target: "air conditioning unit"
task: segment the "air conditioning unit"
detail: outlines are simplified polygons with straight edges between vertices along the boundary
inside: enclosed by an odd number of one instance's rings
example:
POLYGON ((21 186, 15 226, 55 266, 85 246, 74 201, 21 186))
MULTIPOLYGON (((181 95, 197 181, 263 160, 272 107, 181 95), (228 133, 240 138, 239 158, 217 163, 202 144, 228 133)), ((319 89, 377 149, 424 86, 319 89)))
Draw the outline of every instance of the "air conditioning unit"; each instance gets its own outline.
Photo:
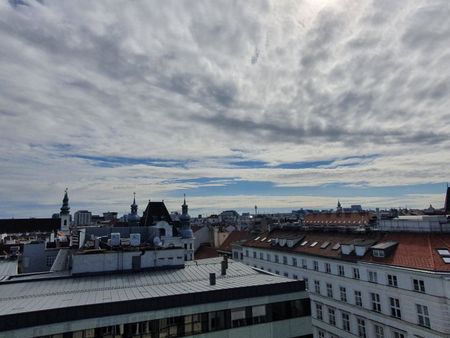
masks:
POLYGON ((116 246, 120 246, 120 237, 121 239, 120 233, 111 233, 111 246, 115 247, 116 246))
POLYGON ((141 243, 141 234, 139 233, 131 233, 130 236, 130 245, 134 247, 136 247, 140 245, 141 243))

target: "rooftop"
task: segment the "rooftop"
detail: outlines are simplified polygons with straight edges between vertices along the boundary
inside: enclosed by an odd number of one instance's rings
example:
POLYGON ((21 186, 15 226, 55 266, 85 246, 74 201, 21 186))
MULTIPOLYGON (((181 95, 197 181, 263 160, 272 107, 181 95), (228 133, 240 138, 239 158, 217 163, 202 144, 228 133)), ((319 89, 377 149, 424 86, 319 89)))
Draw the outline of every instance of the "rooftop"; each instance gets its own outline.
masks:
POLYGON ((221 275, 221 258, 213 258, 200 261, 187 262, 183 269, 121 274, 117 274, 83 277, 60 277, 52 278, 50 273, 44 280, 42 277, 33 279, 16 277, 12 281, 0 282, 0 331, 13 328, 14 325, 21 325, 21 319, 36 325, 41 325, 53 321, 52 316, 74 315, 79 317, 88 316, 96 311, 122 312, 131 306, 136 306, 136 312, 140 307, 147 310, 154 307, 167 308, 173 303, 174 307, 214 301, 235 299, 238 295, 255 293, 254 297, 273 294, 275 288, 277 293, 304 291, 304 281, 295 281, 279 276, 261 273, 243 264, 229 260, 226 275, 221 275), (209 285, 209 273, 217 273, 216 285, 209 285), (96 310, 82 310, 90 307, 96 310), (44 320, 43 324, 37 320, 44 320), (64 309, 64 314, 59 310, 64 309), (107 305, 114 303, 112 307, 107 305))
POLYGON ((255 238, 244 243, 244 246, 288 252, 295 252, 310 255, 335 259, 356 261, 357 260, 374 263, 416 269, 440 272, 450 272, 450 265, 437 250, 443 248, 450 249, 450 233, 423 233, 401 232, 388 232, 350 233, 334 232, 275 229, 269 233, 261 234, 255 238), (389 257, 374 257, 369 249, 362 257, 357 257, 354 253, 349 255, 342 255, 340 248, 340 244, 348 244, 372 246, 386 242, 397 242, 398 244, 389 257), (303 236, 302 240, 292 247, 275 245, 276 239, 290 237, 294 239, 303 236))

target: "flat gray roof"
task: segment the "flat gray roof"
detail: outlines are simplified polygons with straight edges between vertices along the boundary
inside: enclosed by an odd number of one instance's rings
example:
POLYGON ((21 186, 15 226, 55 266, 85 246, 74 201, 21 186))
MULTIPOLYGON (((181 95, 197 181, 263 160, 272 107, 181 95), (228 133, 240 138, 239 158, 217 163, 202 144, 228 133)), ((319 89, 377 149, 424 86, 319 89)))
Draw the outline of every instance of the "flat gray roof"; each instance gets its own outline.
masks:
POLYGON ((18 265, 17 260, 0 260, 0 280, 1 280, 6 277, 9 276, 17 275, 17 271, 18 265))
MULTIPOLYGON (((244 287, 269 285, 274 284, 293 283, 294 281, 284 277, 259 272, 241 263, 229 260, 226 276, 221 276, 221 258, 212 258, 199 261, 187 262, 185 269, 140 272, 136 273, 116 274, 63 278, 59 277, 45 279, 28 276, 22 280, 18 276, 14 281, 0 283, 0 316, 39 311, 79 306, 156 298, 156 297, 173 296, 200 292, 231 289, 244 287), (216 285, 210 286, 209 279, 209 273, 216 273, 216 285)), ((51 273, 45 276, 50 277, 51 273)))

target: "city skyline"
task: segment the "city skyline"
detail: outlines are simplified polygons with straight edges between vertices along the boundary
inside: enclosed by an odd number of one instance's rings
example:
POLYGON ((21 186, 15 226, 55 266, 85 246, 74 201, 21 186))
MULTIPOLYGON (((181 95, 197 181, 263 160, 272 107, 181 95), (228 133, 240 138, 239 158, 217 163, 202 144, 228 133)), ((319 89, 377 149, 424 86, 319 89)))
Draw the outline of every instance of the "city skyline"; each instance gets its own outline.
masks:
POLYGON ((192 213, 211 213, 227 209, 252 210, 255 204, 262 210, 310 208, 333 209, 338 199, 344 204, 360 204, 368 208, 410 207, 414 208, 443 207, 448 173, 450 137, 447 127, 450 121, 448 108, 449 84, 450 7, 447 1, 424 1, 402 2, 338 1, 170 2, 51 1, 11 0, 0 3, 0 73, 2 77, 0 96, 0 217, 43 217, 58 212, 64 189, 68 187, 73 212, 79 209, 127 212, 135 191, 141 212, 147 200, 165 200, 170 210, 179 210, 185 192, 192 213))

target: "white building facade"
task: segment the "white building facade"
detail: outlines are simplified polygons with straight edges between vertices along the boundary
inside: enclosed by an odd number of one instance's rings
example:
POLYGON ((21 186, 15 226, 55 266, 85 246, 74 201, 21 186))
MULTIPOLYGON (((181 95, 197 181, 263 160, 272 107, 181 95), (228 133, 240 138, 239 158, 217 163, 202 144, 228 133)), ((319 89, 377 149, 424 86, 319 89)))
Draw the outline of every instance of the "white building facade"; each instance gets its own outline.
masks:
POLYGON ((311 301, 312 322, 314 337, 321 338, 343 337, 382 338, 407 338, 450 337, 450 265, 444 261, 450 261, 448 247, 450 243, 450 234, 444 234, 391 234, 389 238, 395 237, 393 252, 383 257, 372 257, 385 252, 373 249, 374 245, 369 245, 357 255, 355 244, 349 255, 341 254, 346 242, 364 239, 368 243, 386 243, 386 236, 379 234, 365 236, 361 234, 354 235, 311 232, 290 232, 276 230, 233 248, 233 258, 255 267, 293 279, 304 279, 308 288, 311 301), (286 240, 284 245, 280 246, 280 239, 283 235, 286 240))

